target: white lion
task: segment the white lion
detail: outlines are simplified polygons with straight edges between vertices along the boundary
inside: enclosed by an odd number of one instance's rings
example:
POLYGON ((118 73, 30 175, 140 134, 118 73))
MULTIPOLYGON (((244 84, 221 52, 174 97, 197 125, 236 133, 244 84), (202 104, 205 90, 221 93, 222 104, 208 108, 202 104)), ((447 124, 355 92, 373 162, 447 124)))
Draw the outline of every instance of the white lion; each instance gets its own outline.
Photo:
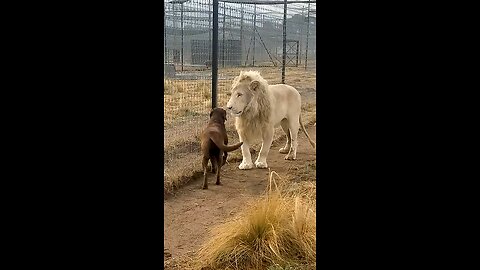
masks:
POLYGON ((315 144, 310 138, 301 120, 301 97, 298 91, 293 87, 285 84, 269 85, 265 79, 256 71, 241 72, 233 81, 231 92, 231 97, 227 104, 227 108, 236 119, 236 127, 240 140, 243 144, 241 148, 243 159, 238 169, 252 169, 253 165, 250 152, 250 146, 254 141, 262 139, 262 146, 255 164, 256 168, 267 168, 268 166, 266 161, 271 144, 273 140, 274 128, 281 125, 283 130, 287 135, 287 141, 285 146, 278 151, 281 153, 288 153, 284 159, 291 160, 296 159, 296 154, 298 145, 297 134, 300 126, 306 135, 311 145, 315 148, 315 144))

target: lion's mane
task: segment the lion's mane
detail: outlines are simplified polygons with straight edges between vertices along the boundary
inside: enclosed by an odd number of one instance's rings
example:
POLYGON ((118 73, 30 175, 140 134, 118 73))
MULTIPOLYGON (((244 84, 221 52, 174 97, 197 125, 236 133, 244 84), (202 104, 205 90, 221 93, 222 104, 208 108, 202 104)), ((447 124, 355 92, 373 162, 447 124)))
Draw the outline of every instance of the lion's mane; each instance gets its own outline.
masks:
POLYGON ((248 107, 241 116, 237 117, 235 124, 237 131, 242 134, 242 136, 246 142, 252 142, 255 140, 260 139, 263 132, 269 124, 270 125, 272 106, 272 95, 268 89, 269 85, 267 81, 262 77, 258 71, 249 71, 243 72, 233 80, 232 89, 234 89, 238 84, 246 82, 257 81, 259 82, 259 86, 257 87, 248 107))

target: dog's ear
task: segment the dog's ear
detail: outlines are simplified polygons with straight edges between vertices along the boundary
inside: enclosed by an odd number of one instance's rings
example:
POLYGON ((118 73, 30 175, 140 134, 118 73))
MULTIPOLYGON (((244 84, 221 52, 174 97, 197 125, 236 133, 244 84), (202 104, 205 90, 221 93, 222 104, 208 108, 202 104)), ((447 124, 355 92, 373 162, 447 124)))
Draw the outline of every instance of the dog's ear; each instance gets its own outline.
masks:
POLYGON ((256 91, 256 90, 260 83, 257 81, 255 80, 251 82, 250 85, 250 89, 254 91, 256 91))

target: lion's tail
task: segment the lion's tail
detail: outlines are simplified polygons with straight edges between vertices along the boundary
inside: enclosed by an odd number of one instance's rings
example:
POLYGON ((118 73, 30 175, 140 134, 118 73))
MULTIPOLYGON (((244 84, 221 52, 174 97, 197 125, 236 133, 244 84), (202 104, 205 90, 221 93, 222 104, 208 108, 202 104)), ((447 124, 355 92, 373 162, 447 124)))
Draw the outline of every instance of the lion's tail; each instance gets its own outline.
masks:
POLYGON ((304 124, 303 124, 301 115, 300 113, 299 119, 300 125, 303 132, 304 132, 308 139, 310 143, 315 150, 316 146, 315 142, 312 141, 304 126, 304 124))

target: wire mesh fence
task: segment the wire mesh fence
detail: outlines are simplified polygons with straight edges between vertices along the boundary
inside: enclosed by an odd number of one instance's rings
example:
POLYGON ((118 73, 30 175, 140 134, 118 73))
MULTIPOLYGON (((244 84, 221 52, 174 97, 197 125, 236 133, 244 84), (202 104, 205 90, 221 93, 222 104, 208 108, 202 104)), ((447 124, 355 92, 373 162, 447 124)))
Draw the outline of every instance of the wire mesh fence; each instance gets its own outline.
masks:
MULTIPOLYGON (((212 105, 212 78, 213 0, 174 0, 164 3, 164 102, 165 188, 169 190, 182 182, 182 178, 201 168, 201 157, 199 149, 199 134, 207 122, 212 105)), ((285 61, 286 71, 285 82, 297 88, 300 92, 308 90, 307 100, 315 90, 316 50, 316 3, 308 3, 288 4, 287 12, 285 38, 283 34, 284 8, 282 4, 267 5, 227 2, 220 1, 218 8, 218 81, 217 106, 224 107, 230 97, 229 92, 232 80, 242 70, 259 70, 264 78, 271 84, 281 83, 282 73, 284 38, 286 50, 285 61)), ((233 137, 229 136, 232 142, 238 141, 233 124, 233 117, 229 117, 226 125, 230 134, 233 130, 233 137)))

